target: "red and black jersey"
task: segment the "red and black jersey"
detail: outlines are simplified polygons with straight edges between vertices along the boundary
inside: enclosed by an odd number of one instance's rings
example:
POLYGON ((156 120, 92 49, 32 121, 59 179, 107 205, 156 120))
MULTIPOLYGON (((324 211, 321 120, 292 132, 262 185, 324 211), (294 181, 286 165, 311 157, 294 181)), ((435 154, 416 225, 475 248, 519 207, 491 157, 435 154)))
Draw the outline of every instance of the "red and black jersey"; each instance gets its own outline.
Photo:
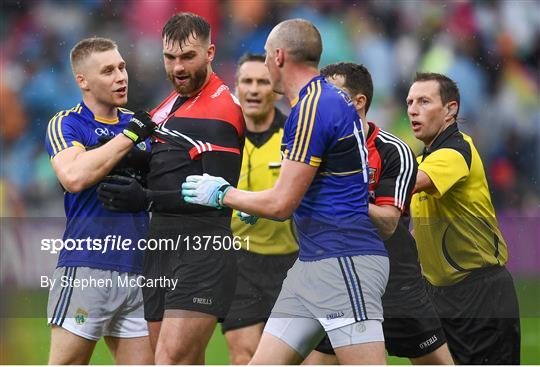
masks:
POLYGON ((181 97, 174 91, 159 105, 151 113, 152 119, 158 126, 154 134, 154 141, 152 145, 152 156, 147 180, 149 189, 155 192, 163 192, 163 199, 152 208, 155 215, 177 215, 199 213, 203 216, 216 217, 230 217, 230 210, 220 210, 185 203, 180 194, 180 186, 187 176, 206 174, 222 177, 233 185, 237 184, 241 166, 245 129, 245 123, 240 105, 229 89, 216 74, 212 73, 209 80, 199 93, 191 97, 181 97))
POLYGON ((185 147, 187 149, 192 160, 199 159, 204 152, 213 151, 222 151, 241 154, 244 138, 245 123, 240 105, 236 98, 230 93, 229 89, 214 72, 213 72, 208 82, 198 94, 191 97, 180 97, 175 90, 157 107, 151 111, 152 120, 159 126, 155 133, 156 142, 185 147), (174 106, 174 114, 170 114, 174 106))
POLYGON ((390 276, 387 289, 400 289, 407 286, 409 280, 417 280, 421 277, 421 273, 415 241, 408 229, 409 221, 409 206, 416 180, 417 170, 417 164, 414 154, 407 144, 395 136, 377 127, 374 123, 370 122, 367 140, 369 168, 369 185, 370 201, 377 205, 391 205, 398 208, 402 214, 395 232, 385 243, 390 259, 390 276))

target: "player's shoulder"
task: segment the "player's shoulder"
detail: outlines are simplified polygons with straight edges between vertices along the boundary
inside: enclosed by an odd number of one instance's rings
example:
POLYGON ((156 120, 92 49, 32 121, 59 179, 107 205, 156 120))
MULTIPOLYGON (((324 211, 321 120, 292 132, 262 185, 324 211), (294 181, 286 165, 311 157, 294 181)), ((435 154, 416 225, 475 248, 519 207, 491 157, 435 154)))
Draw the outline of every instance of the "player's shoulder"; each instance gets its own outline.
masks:
POLYGON ((378 128, 373 123, 369 123, 375 128, 374 134, 376 134, 374 139, 375 147, 383 159, 400 161, 404 161, 409 163, 413 163, 416 161, 415 156, 411 148, 401 139, 395 135, 385 130, 378 128))
POLYGON ((448 127, 436 138, 431 147, 431 155, 439 155, 443 154, 449 150, 457 152, 461 155, 466 162, 468 167, 470 168, 472 160, 473 144, 472 139, 467 135, 459 130, 456 122, 448 127))
POLYGON ((325 100, 344 105, 351 106, 353 105, 352 101, 350 97, 347 93, 333 85, 333 84, 324 80, 321 83, 322 89, 322 93, 321 98, 325 100))
POLYGON ((204 94, 204 103, 198 106, 205 106, 203 112, 210 118, 228 122, 235 127, 239 134, 243 135, 244 127, 245 123, 240 103, 231 91, 229 87, 214 73, 204 94))
POLYGON ((339 101, 343 100, 346 104, 348 99, 347 94, 343 92, 328 82, 321 76, 314 78, 304 87, 304 91, 302 94, 301 100, 324 101, 339 101))
POLYGON ((81 123, 84 119, 83 112, 84 106, 80 103, 69 109, 62 110, 56 113, 49 121, 45 135, 45 139, 48 151, 52 157, 62 150, 70 146, 75 144, 74 141, 80 144, 79 140, 87 133, 80 127, 85 125, 81 123))
POLYGON ((411 148, 402 139, 395 135, 383 129, 378 128, 378 131, 375 140, 379 145, 383 145, 393 150, 400 150, 409 154, 414 155, 411 148))
POLYGON ((238 118, 242 116, 242 111, 239 100, 234 95, 226 84, 215 74, 213 74, 210 81, 204 96, 207 107, 212 106, 213 113, 217 113, 226 117, 238 118))
POLYGON ((82 110, 83 106, 80 103, 75 106, 69 109, 61 110, 51 117, 49 121, 49 125, 53 124, 60 125, 68 125, 76 123, 82 119, 82 110))
POLYGON ((355 119, 359 116, 358 115, 354 107, 353 101, 347 93, 328 82, 324 81, 322 88, 319 106, 318 107, 318 111, 321 115, 343 118, 341 117, 347 116, 347 120, 351 117, 355 119))
POLYGON ((227 85, 223 84, 215 90, 215 92, 210 95, 210 99, 214 100, 214 103, 218 104, 222 107, 228 112, 232 112, 238 114, 242 114, 242 111, 240 103, 236 96, 232 93, 227 85))
POLYGON ((356 115, 352 102, 348 94, 335 87, 321 76, 320 76, 313 79, 306 85, 305 90, 298 102, 295 106, 300 105, 299 110, 309 109, 315 109, 320 117, 328 115, 340 115, 344 113, 353 113, 356 115))

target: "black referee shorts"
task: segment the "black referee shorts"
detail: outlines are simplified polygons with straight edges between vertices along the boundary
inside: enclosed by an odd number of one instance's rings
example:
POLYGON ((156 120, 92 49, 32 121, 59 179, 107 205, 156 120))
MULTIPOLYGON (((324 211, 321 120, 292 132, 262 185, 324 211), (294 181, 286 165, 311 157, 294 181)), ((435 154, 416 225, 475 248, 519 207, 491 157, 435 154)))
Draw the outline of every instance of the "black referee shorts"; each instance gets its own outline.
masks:
POLYGON ((263 255, 243 250, 239 250, 237 254, 238 269, 236 291, 228 314, 222 324, 222 332, 238 329, 262 322, 266 322, 278 296, 287 273, 297 259, 298 253, 282 255, 263 255))
MULTIPOLYGON (((228 313, 233 297, 236 284, 236 250, 215 250, 211 247, 213 243, 213 238, 208 248, 195 249, 197 235, 189 234, 182 234, 183 239, 189 236, 189 240, 180 240, 181 246, 175 250, 145 251, 144 264, 144 277, 156 279, 164 276, 173 279, 179 279, 175 288, 143 287, 144 311, 146 321, 162 321, 165 309, 173 309, 195 311, 215 316, 221 321, 228 313)), ((158 239, 169 238, 177 239, 178 233, 153 227, 150 232, 150 238, 158 239)), ((224 237, 231 236, 230 232, 216 231, 212 233, 206 232, 198 236, 212 236, 219 241, 227 241, 224 237)))
POLYGON ((436 311, 428 295, 423 278, 419 277, 405 282, 401 282, 399 289, 387 289, 382 299, 384 314, 383 330, 385 339, 385 346, 389 355, 407 358, 415 358, 424 356, 436 350, 446 342, 446 338, 436 311))
POLYGON ((440 317, 448 342, 449 348, 457 364, 501 364, 516 365, 520 364, 520 323, 518 302, 512 278, 510 274, 504 266, 496 266, 488 268, 475 270, 464 280, 455 285, 443 287, 436 287, 428 284, 428 292, 440 317))

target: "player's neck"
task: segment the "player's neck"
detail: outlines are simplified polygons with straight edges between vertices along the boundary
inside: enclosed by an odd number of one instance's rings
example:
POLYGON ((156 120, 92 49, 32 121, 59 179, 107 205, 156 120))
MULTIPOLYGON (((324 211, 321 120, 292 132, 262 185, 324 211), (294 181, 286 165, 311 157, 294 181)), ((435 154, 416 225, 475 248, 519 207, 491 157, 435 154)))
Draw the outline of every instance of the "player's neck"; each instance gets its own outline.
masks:
POLYGON ((118 116, 117 106, 110 105, 106 105, 97 101, 93 98, 86 96, 83 98, 83 102, 94 115, 96 117, 109 120, 115 120, 118 116))
POLYGON ((363 128, 366 139, 369 131, 369 125, 366 116, 366 114, 361 112, 360 111, 359 116, 360 116, 363 128))
POLYGON ((269 114, 263 116, 259 118, 253 118, 245 116, 246 125, 248 132, 258 133, 267 131, 271 126, 275 116, 275 110, 273 107, 269 114))
POLYGON ((303 65, 293 65, 295 64, 289 66, 289 73, 283 73, 283 79, 285 79, 284 86, 284 93, 290 102, 294 100, 298 97, 301 90, 309 81, 320 74, 317 68, 303 65))
POLYGON ((424 141, 425 147, 429 150, 437 138, 449 127, 455 122, 454 120, 450 120, 450 121, 444 123, 444 124, 434 137, 429 141, 424 141))

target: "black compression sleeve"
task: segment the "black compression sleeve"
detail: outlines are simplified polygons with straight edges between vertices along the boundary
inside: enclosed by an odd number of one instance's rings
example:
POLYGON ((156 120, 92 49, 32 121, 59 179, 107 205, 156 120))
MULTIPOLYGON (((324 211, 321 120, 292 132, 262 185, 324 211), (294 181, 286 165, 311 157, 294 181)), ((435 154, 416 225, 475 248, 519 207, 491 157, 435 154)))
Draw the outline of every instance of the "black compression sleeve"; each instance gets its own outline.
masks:
POLYGON ((234 153, 217 151, 205 152, 202 158, 203 172, 213 176, 222 177, 234 187, 238 184, 242 160, 242 155, 234 153))
MULTIPOLYGON (((203 172, 213 176, 222 177, 235 187, 238 182, 241 165, 241 155, 228 152, 212 151, 206 152, 202 155, 202 160, 203 172)), ((151 210, 155 212, 166 213, 188 214, 210 212, 216 211, 217 209, 205 206, 190 204, 185 202, 181 194, 181 181, 178 184, 178 190, 168 191, 157 191, 149 190, 150 199, 152 202, 151 210)))
POLYGON ((181 194, 180 182, 178 190, 168 191, 157 191, 149 190, 149 198, 152 203, 150 207, 151 211, 162 213, 189 214, 200 213, 215 211, 216 209, 210 207, 190 204, 185 202, 181 194))

